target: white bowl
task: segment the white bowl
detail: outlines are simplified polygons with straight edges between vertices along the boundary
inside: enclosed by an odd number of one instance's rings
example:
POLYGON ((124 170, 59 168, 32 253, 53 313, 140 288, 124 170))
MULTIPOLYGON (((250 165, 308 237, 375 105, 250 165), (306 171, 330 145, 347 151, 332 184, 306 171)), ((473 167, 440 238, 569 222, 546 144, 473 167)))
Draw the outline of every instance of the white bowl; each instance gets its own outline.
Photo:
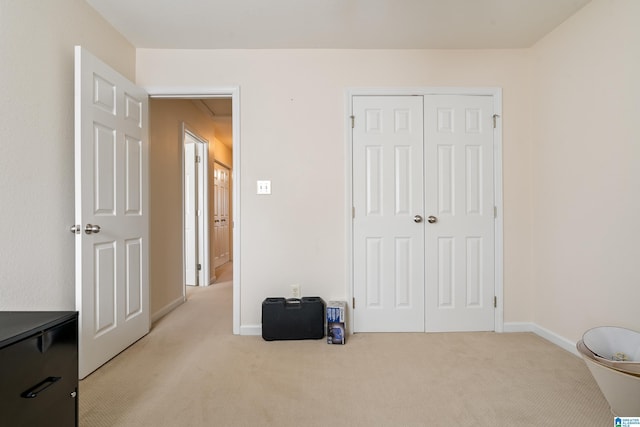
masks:
POLYGON ((618 327, 599 327, 588 330, 583 336, 582 342, 585 346, 593 355, 596 361, 618 370, 636 375, 640 375, 640 333, 629 329, 618 327))
POLYGON ((583 343, 596 355, 609 360, 633 362, 640 362, 640 333, 632 330, 620 327, 605 326, 589 329, 583 336, 583 343), (624 355, 624 357, 618 357, 618 355, 624 355))
POLYGON ((597 363, 618 371, 631 375, 638 377, 640 377, 640 363, 632 362, 617 362, 602 358, 596 355, 590 350, 589 350, 581 339, 576 345, 579 352, 583 358, 588 358, 597 363))

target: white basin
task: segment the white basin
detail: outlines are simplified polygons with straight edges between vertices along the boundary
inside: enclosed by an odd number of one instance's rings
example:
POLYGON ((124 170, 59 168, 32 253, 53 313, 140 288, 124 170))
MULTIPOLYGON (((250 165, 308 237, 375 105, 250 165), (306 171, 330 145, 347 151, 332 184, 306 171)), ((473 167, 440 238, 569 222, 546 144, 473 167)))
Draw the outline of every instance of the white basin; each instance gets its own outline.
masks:
POLYGON ((629 329, 618 327, 610 327, 599 327, 591 329, 584 333, 582 341, 586 347, 593 355, 596 361, 614 369, 633 374, 640 375, 640 333, 629 329))
POLYGON ((598 385, 605 398, 609 404, 612 412, 615 416, 626 417, 636 417, 640 412, 640 376, 625 373, 608 367, 598 362, 583 342, 584 341, 577 342, 577 347, 591 373, 598 385))

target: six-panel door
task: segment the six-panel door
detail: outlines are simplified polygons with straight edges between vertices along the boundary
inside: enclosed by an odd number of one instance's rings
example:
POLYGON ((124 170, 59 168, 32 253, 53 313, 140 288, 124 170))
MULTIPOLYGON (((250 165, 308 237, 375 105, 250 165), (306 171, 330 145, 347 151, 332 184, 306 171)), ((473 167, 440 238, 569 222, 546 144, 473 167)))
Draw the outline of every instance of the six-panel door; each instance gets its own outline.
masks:
POLYGON ((353 96, 353 238, 354 332, 462 331, 494 330, 494 253, 493 100, 492 96, 449 95, 427 95, 423 96, 353 96))
POLYGON ((87 51, 78 46, 76 50, 75 160, 76 208, 76 225, 80 225, 80 232, 76 236, 76 309, 80 312, 79 332, 79 362, 80 378, 84 377, 147 333, 149 329, 148 278, 149 229, 148 194, 148 97, 146 93, 87 51))
POLYGON ((355 119, 353 134, 353 186, 354 208, 353 228, 354 264, 355 332, 375 331, 395 332, 424 330, 424 222, 415 218, 424 216, 423 159, 423 100, 421 96, 357 96, 352 100, 355 119))

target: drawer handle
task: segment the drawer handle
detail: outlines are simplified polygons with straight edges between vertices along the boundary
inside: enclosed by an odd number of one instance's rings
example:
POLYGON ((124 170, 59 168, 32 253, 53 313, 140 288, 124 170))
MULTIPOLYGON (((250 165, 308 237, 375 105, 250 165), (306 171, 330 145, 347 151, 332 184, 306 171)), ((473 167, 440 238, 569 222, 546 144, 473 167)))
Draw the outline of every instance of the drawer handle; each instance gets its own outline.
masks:
POLYGON ((21 397, 26 398, 37 398, 38 394, 42 392, 55 383, 63 377, 56 377, 50 376, 21 394, 21 397))

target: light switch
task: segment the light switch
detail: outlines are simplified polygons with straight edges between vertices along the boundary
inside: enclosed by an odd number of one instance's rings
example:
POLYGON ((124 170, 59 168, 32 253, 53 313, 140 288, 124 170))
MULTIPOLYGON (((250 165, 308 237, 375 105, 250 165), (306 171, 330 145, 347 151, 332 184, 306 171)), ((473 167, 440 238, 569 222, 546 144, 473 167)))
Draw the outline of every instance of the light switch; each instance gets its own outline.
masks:
POLYGON ((271 194, 271 181, 269 180, 261 180, 257 181, 257 194, 260 195, 267 195, 271 194))

